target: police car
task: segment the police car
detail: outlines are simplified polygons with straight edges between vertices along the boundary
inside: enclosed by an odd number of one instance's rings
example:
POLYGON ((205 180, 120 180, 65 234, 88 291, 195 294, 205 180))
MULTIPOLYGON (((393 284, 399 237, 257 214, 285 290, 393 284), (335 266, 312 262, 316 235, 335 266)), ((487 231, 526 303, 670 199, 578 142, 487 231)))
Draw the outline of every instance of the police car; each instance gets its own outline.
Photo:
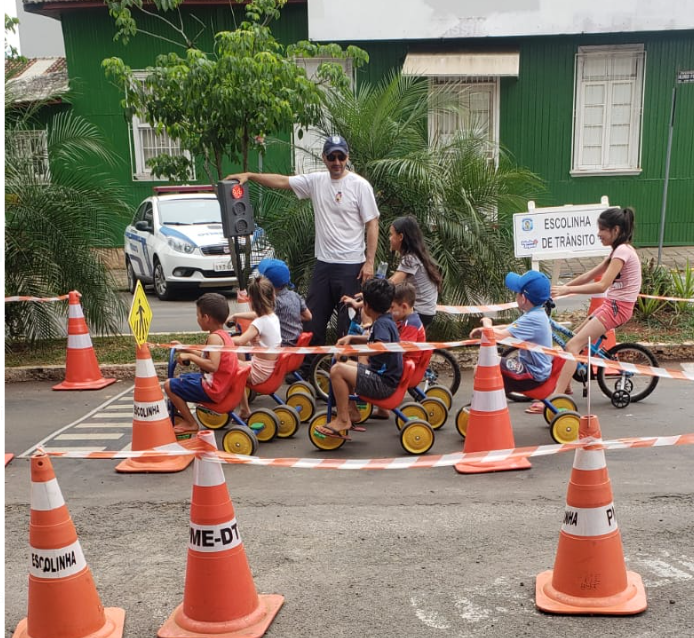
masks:
MULTIPOLYGON (((172 300, 182 288, 200 287, 209 288, 228 288, 238 286, 238 280, 231 261, 228 240, 223 233, 220 206, 213 187, 181 186, 175 187, 154 187, 155 194, 141 202, 131 224, 126 227, 124 239, 125 264, 129 289, 132 294, 139 279, 144 284, 152 284, 158 298, 162 300, 172 300)), ((275 256, 262 228, 257 227, 251 238, 251 267, 255 268, 263 258, 275 256)), ((246 237, 239 237, 240 252, 243 257, 246 237)))

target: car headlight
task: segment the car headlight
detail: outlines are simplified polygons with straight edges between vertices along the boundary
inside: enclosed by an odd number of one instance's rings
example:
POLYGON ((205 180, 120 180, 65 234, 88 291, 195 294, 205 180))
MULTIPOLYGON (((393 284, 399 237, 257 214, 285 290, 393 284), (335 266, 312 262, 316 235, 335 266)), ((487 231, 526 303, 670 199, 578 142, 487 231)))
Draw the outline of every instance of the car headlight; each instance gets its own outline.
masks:
POLYGON ((167 241, 168 245, 175 251, 187 254, 191 254, 195 250, 195 246, 188 242, 178 238, 170 237, 167 241))

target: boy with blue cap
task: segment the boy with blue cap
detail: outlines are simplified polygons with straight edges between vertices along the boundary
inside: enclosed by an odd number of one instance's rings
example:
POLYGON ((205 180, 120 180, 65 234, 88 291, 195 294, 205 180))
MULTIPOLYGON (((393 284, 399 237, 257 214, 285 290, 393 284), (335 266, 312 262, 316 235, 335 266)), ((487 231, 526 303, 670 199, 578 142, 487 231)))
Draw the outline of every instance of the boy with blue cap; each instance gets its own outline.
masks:
MULTIPOLYGON (((297 340, 302 331, 302 321, 308 321, 313 317, 302 296, 291 289, 290 272, 286 263, 282 260, 266 258, 259 263, 257 269, 259 274, 267 278, 272 284, 275 290, 275 312, 280 322, 282 346, 292 346, 296 345, 297 340)), ((237 319, 254 319, 256 315, 252 312, 243 312, 235 314, 230 317, 231 322, 237 319)))
MULTIPOLYGON (((505 285, 516 294, 516 301, 522 313, 513 323, 508 325, 492 326, 492 319, 485 316, 482 320, 482 327, 493 327, 495 339, 510 337, 537 344, 548 348, 552 347, 551 327, 543 304, 550 298, 551 283, 542 272, 531 270, 521 275, 514 273, 508 273, 505 279, 505 285)), ((501 357, 500 366, 506 392, 523 392, 539 386, 550 376, 552 365, 550 355, 519 349, 517 357, 501 357)), ((474 328, 470 334, 471 339, 481 336, 482 328, 474 328)))

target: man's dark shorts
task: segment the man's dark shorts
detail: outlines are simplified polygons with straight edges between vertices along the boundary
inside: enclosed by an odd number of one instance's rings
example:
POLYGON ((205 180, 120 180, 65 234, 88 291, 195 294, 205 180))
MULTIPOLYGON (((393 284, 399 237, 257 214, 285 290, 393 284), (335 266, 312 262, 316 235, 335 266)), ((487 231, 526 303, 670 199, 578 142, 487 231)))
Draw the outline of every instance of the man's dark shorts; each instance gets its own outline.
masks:
POLYGON ((358 362, 356 385, 355 390, 358 395, 365 398, 380 399, 384 399, 390 396, 394 393, 396 388, 389 386, 383 381, 382 377, 371 370, 364 364, 358 362))
POLYGON ((502 357, 500 361, 500 367, 506 392, 522 392, 534 389, 543 384, 547 380, 539 381, 535 380, 520 360, 516 357, 502 357))
POLYGON ((169 386, 172 392, 187 402, 192 403, 213 403, 203 388, 202 383, 202 373, 187 373, 179 376, 180 377, 170 379, 169 386))

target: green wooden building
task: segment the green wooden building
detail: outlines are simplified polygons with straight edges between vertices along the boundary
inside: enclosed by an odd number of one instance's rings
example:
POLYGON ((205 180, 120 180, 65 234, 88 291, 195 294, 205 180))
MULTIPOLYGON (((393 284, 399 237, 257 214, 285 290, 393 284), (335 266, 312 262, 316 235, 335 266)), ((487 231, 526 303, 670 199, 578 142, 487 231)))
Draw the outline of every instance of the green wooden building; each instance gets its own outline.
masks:
MULTIPOLYGON (((509 9, 508 3, 492 0, 487 3, 408 0, 373 2, 354 0, 348 5, 315 0, 288 2, 272 31, 284 44, 302 39, 357 44, 369 53, 371 63, 355 72, 356 83, 378 81, 392 69, 429 77, 433 91, 443 86, 458 91, 464 110, 459 117, 435 116, 430 124, 431 134, 444 135, 472 126, 544 179, 548 188, 537 206, 594 203, 606 194, 612 203, 633 206, 637 212, 637 245, 658 245, 674 88, 677 96, 671 148, 664 243, 668 245, 694 245, 694 82, 687 82, 686 71, 694 70, 694 13, 675 0, 635 13, 629 0, 614 0, 610 6, 586 0, 580 9, 542 0, 525 9, 509 9)), ((186 152, 139 120, 126 118, 121 107, 122 93, 106 79, 100 62, 107 57, 119 56, 134 70, 152 65, 157 54, 176 49, 172 44, 139 34, 126 46, 114 41, 115 26, 103 4, 90 0, 25 0, 25 9, 55 17, 62 23, 73 109, 100 128, 121 160, 114 177, 127 185, 133 207, 156 186, 144 161, 163 149, 186 152)), ((184 4, 183 16, 193 13, 214 30, 232 30, 234 23, 227 2, 198 0, 184 4)), ((270 146, 262 169, 279 172, 304 170, 300 155, 285 145, 270 146)), ((141 30, 164 34, 162 23, 148 16, 135 15, 141 30)), ((211 34, 199 45, 211 49, 211 34)), ((291 141, 291 130, 282 137, 291 141)), ((238 18, 243 7, 235 5, 238 18)))

